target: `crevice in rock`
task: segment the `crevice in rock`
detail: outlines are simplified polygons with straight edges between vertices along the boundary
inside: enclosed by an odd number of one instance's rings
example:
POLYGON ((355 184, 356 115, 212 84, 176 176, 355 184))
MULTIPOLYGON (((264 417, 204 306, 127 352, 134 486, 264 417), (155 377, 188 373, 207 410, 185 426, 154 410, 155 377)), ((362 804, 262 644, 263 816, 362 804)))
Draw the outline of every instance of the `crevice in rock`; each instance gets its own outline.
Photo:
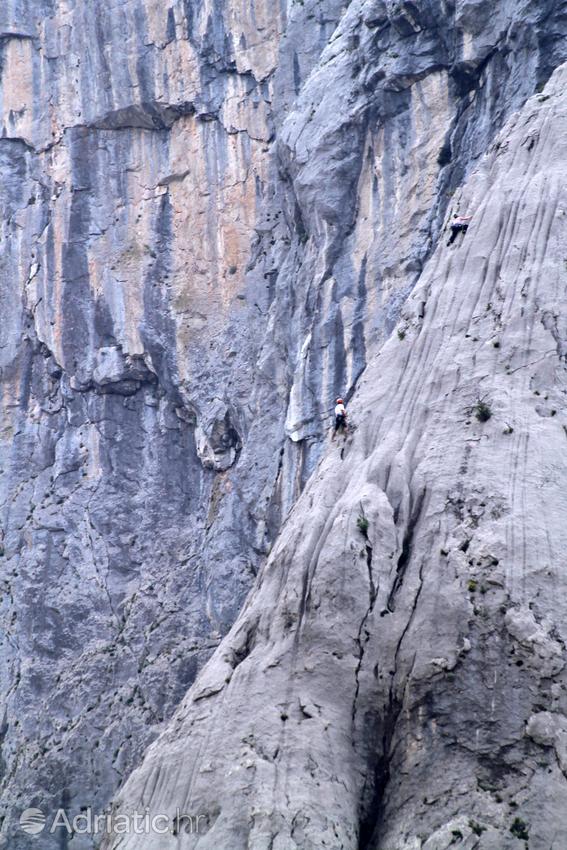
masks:
POLYGON ((352 727, 354 728, 356 722, 358 698, 360 687, 360 682, 359 678, 364 658, 365 650, 369 638, 369 634, 366 629, 366 625, 373 612, 377 596, 377 588, 375 584, 372 569, 373 548, 367 540, 365 548, 366 562, 368 571, 369 589, 369 602, 368 607, 361 621, 356 639, 359 655, 357 665, 355 671, 355 689, 352 712, 352 727))
MULTIPOLYGON (((415 595, 406 623, 397 642, 393 662, 393 668, 390 672, 390 682, 387 705, 385 707, 381 721, 376 721, 379 727, 378 738, 381 742, 381 747, 376 749, 379 754, 374 762, 369 764, 365 782, 361 795, 361 814, 359 828, 359 841, 358 850, 372 850, 376 842, 376 834, 384 813, 384 800, 391 773, 392 744, 397 724, 402 708, 402 701, 396 696, 394 688, 398 669, 398 659, 399 651, 415 615, 423 587, 423 563, 419 572, 419 586, 415 595)), ((425 490, 418 503, 420 511, 425 495, 425 490)), ((415 522, 418 516, 416 511, 415 522)))
POLYGON ((403 541, 401 554, 398 559, 395 579, 387 601, 387 610, 392 613, 395 609, 395 605, 396 597, 403 584, 405 573, 411 557, 413 541, 416 528, 420 518, 427 490, 425 487, 417 499, 409 520, 403 541))
POLYGON ((366 552, 366 559, 368 570, 369 579, 370 595, 370 611, 373 607, 374 606, 377 594, 377 589, 374 582, 372 571, 372 561, 373 549, 369 542, 367 543, 365 548, 366 552))
POLYGON ((257 623, 254 621, 248 625, 247 631, 239 645, 232 647, 232 657, 230 661, 233 667, 233 671, 250 655, 253 650, 256 643, 257 623))
POLYGON ((375 763, 369 767, 361 797, 361 810, 359 828, 358 850, 372 850, 375 844, 374 838, 379 824, 382 820, 384 805, 384 796, 390 777, 392 743, 398 718, 401 710, 401 704, 396 700, 391 690, 388 704, 385 710, 382 728, 380 753, 377 757, 375 763))

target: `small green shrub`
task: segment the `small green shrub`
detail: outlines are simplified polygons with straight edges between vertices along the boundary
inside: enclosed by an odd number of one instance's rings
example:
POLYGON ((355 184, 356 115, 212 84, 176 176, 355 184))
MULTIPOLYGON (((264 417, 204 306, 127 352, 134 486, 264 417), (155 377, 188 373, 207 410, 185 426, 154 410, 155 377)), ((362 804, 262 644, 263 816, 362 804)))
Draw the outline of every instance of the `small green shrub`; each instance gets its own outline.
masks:
POLYGON ((492 411, 490 405, 486 402, 482 400, 478 400, 474 406, 473 409, 474 414, 478 421, 483 423, 488 421, 492 416, 492 411))
POLYGON ((399 340, 401 341, 405 339, 406 334, 405 330, 401 329, 398 329, 397 334, 399 340))
POLYGON ((366 538, 368 535, 369 522, 367 518, 364 514, 360 514, 357 519, 357 527, 363 536, 366 538))
POLYGON ((527 841, 529 837, 528 825, 520 818, 516 817, 512 824, 510 828, 510 832, 518 839, 527 841))
POLYGON ((476 592, 478 588, 478 582, 472 579, 468 581, 468 588, 469 592, 474 593, 476 592))

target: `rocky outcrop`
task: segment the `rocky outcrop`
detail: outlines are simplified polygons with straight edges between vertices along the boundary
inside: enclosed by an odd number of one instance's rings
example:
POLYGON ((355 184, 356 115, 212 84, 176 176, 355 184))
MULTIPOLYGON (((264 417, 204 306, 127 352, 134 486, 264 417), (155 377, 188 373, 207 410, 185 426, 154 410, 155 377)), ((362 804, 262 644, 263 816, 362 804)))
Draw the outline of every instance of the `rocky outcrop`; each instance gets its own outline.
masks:
MULTIPOLYGON (((567 66, 560 68, 548 86, 509 121, 458 196, 475 213, 470 231, 459 245, 439 244, 402 313, 398 331, 368 364, 350 406, 356 432, 328 450, 295 506, 240 617, 118 798, 119 812, 207 813, 200 833, 180 828, 176 848, 369 848, 524 848, 551 848, 567 841, 565 746, 567 703, 564 551, 567 547, 564 444, 565 357, 558 328, 564 285, 564 238, 566 222, 567 66)), ((164 847, 163 835, 110 840, 104 847, 164 847)))
MULTIPOLYGON (((337 391, 352 399, 359 380, 395 327, 409 340, 414 322, 427 321, 427 298, 421 295, 414 317, 397 324, 405 300, 427 271, 448 215, 469 205, 459 190, 505 122, 566 58, 564 3, 556 1, 490 4, 482 0, 403 2, 312 0, 287 4, 194 0, 77 3, 73 0, 11 0, 0 7, 0 149, 2 249, 0 260, 0 471, 3 660, 0 781, 6 845, 19 850, 34 840, 17 829, 18 811, 28 806, 101 811, 177 707, 201 667, 230 629, 287 516, 325 452, 324 436, 337 391)), ((544 326, 561 347, 561 320, 548 309, 544 326)), ((538 402, 550 425, 558 421, 543 396, 538 402)), ((61 847, 60 836, 45 836, 42 847, 61 847)))

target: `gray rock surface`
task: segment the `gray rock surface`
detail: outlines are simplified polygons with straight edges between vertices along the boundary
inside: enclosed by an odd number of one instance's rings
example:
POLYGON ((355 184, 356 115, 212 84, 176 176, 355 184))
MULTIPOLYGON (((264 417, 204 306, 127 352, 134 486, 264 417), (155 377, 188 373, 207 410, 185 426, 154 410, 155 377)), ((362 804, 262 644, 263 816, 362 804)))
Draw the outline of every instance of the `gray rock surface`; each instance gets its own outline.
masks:
MULTIPOLYGON (((429 311, 427 289, 435 250, 448 215, 478 202, 460 190, 504 124, 567 58, 565 3, 555 0, 532 2, 403 2, 312 0, 288 4, 227 0, 8 0, 0 5, 0 301, 0 542, 2 635, 0 801, 4 844, 17 850, 37 845, 16 827, 20 811, 30 805, 101 812, 179 704, 198 671, 230 629, 288 514, 326 451, 324 438, 336 393, 351 397, 368 363, 380 379, 393 346, 398 355, 429 311), (391 341, 376 360, 416 282, 420 294, 391 341)), ((506 620, 507 633, 546 670, 554 671, 561 653, 545 624, 524 606, 506 620)), ((543 427, 558 427, 560 404, 545 398, 548 362, 543 361, 537 405, 543 427)), ((543 311, 543 327, 563 355, 561 312, 550 307, 543 311)), ((369 773, 360 816, 349 821, 353 836, 370 809, 375 782, 369 773)), ((529 346, 521 325, 510 369, 529 346)), ((562 741, 561 719, 549 721, 549 741, 562 741)), ((400 493, 410 493, 403 466, 394 467, 400 493)), ((42 836, 43 850, 66 846, 60 836, 42 836)), ((77 836, 67 846, 91 848, 93 842, 77 836)), ((298 534, 296 512, 282 534, 298 534)), ((480 494, 465 508, 482 515, 480 494)), ((461 511, 455 473, 446 466, 461 511)), ((545 475, 552 481, 558 474, 549 459, 545 475)), ((388 725, 393 715, 373 710, 388 725)), ((542 172, 551 164, 532 156, 542 172)), ((266 705, 280 698, 266 689, 266 705)), ((535 718, 550 707, 531 706, 535 718)), ((527 129, 527 148, 538 139, 527 129)), ((369 737, 368 753, 381 749, 369 737)))
POLYGON ((143 811, 208 815, 200 834, 182 829, 176 838, 151 835, 108 841, 103 848, 284 849, 442 850, 452 846, 491 850, 563 847, 567 841, 565 554, 566 550, 565 358, 558 324, 565 287, 564 233, 567 225, 567 65, 562 66, 545 89, 509 120, 460 192, 460 202, 477 211, 466 238, 455 246, 439 244, 402 312, 403 340, 395 334, 368 363, 350 407, 357 429, 344 443, 331 443, 291 513, 241 615, 116 800, 120 815, 143 811))

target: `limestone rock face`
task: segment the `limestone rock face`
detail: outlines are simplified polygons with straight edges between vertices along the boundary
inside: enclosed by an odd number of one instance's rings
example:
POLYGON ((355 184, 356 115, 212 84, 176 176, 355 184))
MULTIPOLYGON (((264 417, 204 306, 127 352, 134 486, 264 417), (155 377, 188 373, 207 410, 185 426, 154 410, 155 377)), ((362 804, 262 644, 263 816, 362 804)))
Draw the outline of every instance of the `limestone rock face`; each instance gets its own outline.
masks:
MULTIPOLYGON (((468 847, 483 850, 556 847, 567 843, 567 684, 566 553, 565 358, 560 320, 565 288, 564 244, 567 219, 567 65, 562 66, 545 89, 509 120, 462 189, 459 198, 476 214, 465 240, 449 247, 440 241, 403 310, 399 330, 367 364, 350 407, 355 433, 329 447, 291 513, 241 615, 116 800, 120 814, 142 811, 203 815, 201 834, 181 829, 176 848, 371 849, 468 847)), ((106 848, 158 850, 164 839, 153 835, 107 840, 106 848)))
MULTIPOLYGON (((16 824, 23 808, 101 812, 169 719, 239 613, 259 571, 263 571, 245 615, 165 734, 174 750, 187 737, 196 692, 207 725, 233 667, 268 676, 244 717, 226 718, 227 754, 282 731, 269 706, 289 704, 281 689, 298 690, 296 664, 305 664, 306 689, 292 705, 301 715, 336 714, 337 726, 325 719, 340 760, 317 734, 309 757, 300 734, 278 776, 291 776, 310 807, 296 816, 275 790, 273 810, 254 794, 269 794, 277 763, 252 759, 251 776, 211 749, 210 768, 188 753, 218 791, 207 800, 211 847, 315 846, 337 846, 333 817, 345 847, 373 840, 377 804, 395 843, 403 831, 394 809, 407 791, 392 755, 396 741, 433 735, 426 708, 406 706, 403 687, 420 688, 447 707, 428 757, 451 735, 458 741, 473 703, 458 700, 445 679, 464 653, 478 665, 483 639, 464 633, 470 606, 456 565, 452 582, 424 581, 423 599, 435 597, 440 645, 429 653, 429 604, 419 607, 410 629, 413 515, 441 546, 429 520, 445 498, 462 524, 488 515, 483 475, 462 495, 460 394, 468 407, 485 394, 477 362, 492 376, 504 351, 502 301, 522 297, 508 306, 509 379, 491 401, 513 410, 499 425, 510 433, 492 441, 484 469, 511 474, 518 457, 531 464, 526 411, 509 388, 528 375, 526 352, 533 353, 533 404, 543 439, 561 427, 558 357, 567 351, 561 311, 551 296, 564 259, 540 241, 558 231, 550 187, 560 166, 541 143, 561 126, 559 83, 541 93, 552 72, 567 59, 567 15, 562 0, 473 0, 271 2, 267 0, 7 0, 0 5, 0 493, 1 637, 0 838, 13 850, 35 846, 16 824), (374 626, 360 608, 380 592, 371 575, 387 549, 408 579, 394 610, 374 626), (342 465, 324 442, 335 395, 346 395, 359 426, 342 465), (353 676, 337 675, 324 611, 344 595, 346 627, 337 623, 341 671, 355 665, 360 705, 345 727, 353 676), (448 253, 439 245, 449 214, 488 209, 483 238, 479 213, 463 247, 448 253), (331 571, 309 618, 298 576, 321 559, 331 571), (259 813, 252 827, 247 802, 228 833, 226 800, 248 782, 259 813), (400 422, 374 453, 362 422, 365 410, 387 424, 398 409, 400 422), (342 543, 320 546, 338 517, 337 532, 366 554, 347 569, 342 543), (433 289, 458 295, 427 333, 433 289), (454 335, 455 311, 472 301, 470 340, 454 335), (508 207, 489 207, 490 181, 498 165, 508 207), (511 255, 525 276, 525 286, 498 282, 511 255), (369 541, 350 535, 361 502, 369 519, 369 541), (488 346, 479 348, 475 323, 494 321, 488 346), (242 724, 253 713, 267 727, 250 739, 242 724), (406 393, 432 400, 414 409, 399 391, 413 375, 406 393), (494 141, 506 122, 536 91, 536 100, 494 141), (427 654, 410 676, 404 653, 427 654), (431 461, 414 474, 413 448, 431 461), (426 343, 439 349, 446 373, 431 358, 426 343), (372 691, 394 669, 390 691, 372 691), (395 659, 390 643, 408 627, 395 659), (330 792, 324 806, 316 795, 318 781, 330 792), (543 356, 535 327, 553 352, 543 356), (366 474, 370 457, 381 472, 366 474), (528 216, 540 197, 536 223, 528 216), (464 638, 454 644, 457 619, 464 638), (382 464, 392 464, 387 487, 382 464)), ((563 650, 552 607, 530 608, 530 569, 560 580, 551 552, 520 563, 517 521, 561 479, 549 446, 534 478, 492 482, 503 524, 469 547, 480 565, 497 560, 492 577, 511 601, 473 621, 486 637, 497 630, 524 664, 506 674, 560 676, 563 650)), ((529 685, 509 710, 526 734, 540 760, 564 744, 561 707, 529 702, 529 685)), ((93 848, 93 837, 44 834, 42 848, 93 848)), ((515 771, 513 743, 502 733, 494 772, 515 771)), ((457 565, 473 557, 451 525, 457 565)), ((470 441, 466 462, 489 441, 479 433, 470 441)), ((562 515, 557 501, 535 536, 562 515)), ((478 836, 466 820, 457 828, 471 844, 478 836)), ((135 777, 122 798, 132 804, 140 787, 135 777)), ((481 687, 468 666, 463 691, 481 687)), ((235 710, 247 689, 235 679, 235 710)), ((478 604, 491 601, 476 576, 478 604)), ((164 779, 155 794, 177 794, 164 779)), ((496 660, 483 667, 494 678, 496 660)))

